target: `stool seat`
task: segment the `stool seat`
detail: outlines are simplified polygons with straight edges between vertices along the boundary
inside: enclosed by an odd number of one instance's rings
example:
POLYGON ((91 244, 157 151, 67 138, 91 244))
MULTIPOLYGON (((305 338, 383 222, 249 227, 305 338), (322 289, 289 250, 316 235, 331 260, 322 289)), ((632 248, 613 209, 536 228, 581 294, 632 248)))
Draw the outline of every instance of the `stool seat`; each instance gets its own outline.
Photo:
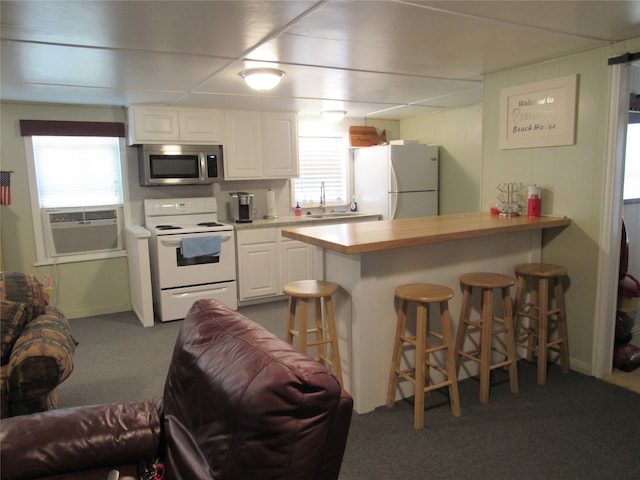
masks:
POLYGON ((399 286, 395 289, 395 297, 401 301, 398 313, 387 395, 387 406, 393 407, 399 378, 409 381, 415 386, 414 409, 414 428, 421 429, 424 425, 424 403, 426 394, 439 388, 448 387, 451 411, 454 416, 461 416, 453 343, 453 337, 448 302, 454 295, 454 291, 446 286, 428 283, 413 283, 399 286), (417 303, 417 313, 415 335, 408 334, 406 326, 409 302, 417 303), (429 306, 439 303, 441 332, 434 330, 429 321, 429 306), (404 349, 407 345, 415 349, 415 367, 400 368, 404 349), (437 382, 430 380, 430 368, 440 373, 444 380, 437 382), (431 356, 437 354, 444 356, 441 362, 431 356), (439 339, 435 344, 431 342, 431 338, 439 339))
POLYGON ((454 291, 450 288, 439 284, 419 283, 414 283, 398 286, 395 291, 395 296, 402 299, 414 302, 429 303, 445 301, 450 300, 454 295, 454 291))
POLYGON ((456 370, 459 371, 462 360, 470 360, 478 364, 480 381, 480 402, 484 404, 489 403, 490 373, 493 369, 508 367, 511 393, 518 393, 518 380, 516 352, 510 288, 517 282, 514 277, 502 274, 490 272, 471 272, 460 275, 460 282, 463 295, 455 347, 457 366, 456 370), (481 289, 480 319, 471 319, 471 308, 473 288, 481 289), (493 292, 496 288, 501 292, 503 317, 494 316, 493 307, 493 292), (493 339, 499 335, 503 335, 504 339, 501 343, 506 349, 494 344, 493 339), (465 349, 464 345, 467 338, 471 340, 473 349, 465 349), (502 357, 502 361, 494 361, 493 355, 502 357), (494 328, 494 322, 502 324, 502 328, 494 328), (471 337, 478 331, 478 339, 471 337))
POLYGON ((516 344, 527 351, 527 359, 532 362, 537 355, 537 383, 541 385, 546 384, 548 351, 557 351, 560 361, 562 373, 569 373, 568 334, 567 330, 564 292, 561 281, 568 273, 568 269, 564 266, 544 263, 523 263, 515 266, 514 269, 517 279, 516 295, 514 301, 514 321, 516 329, 516 344), (528 292, 529 300, 525 301, 528 292), (555 330, 549 329, 555 325, 555 330))
POLYGON ((515 266, 514 269, 516 275, 526 275, 549 278, 556 277, 562 277, 568 274, 568 269, 562 266, 553 264, 537 263, 523 263, 515 266))
POLYGON ((289 297, 289 315, 286 336, 287 342, 293 345, 295 337, 299 340, 298 350, 306 354, 310 354, 310 349, 314 347, 316 354, 315 359, 331 369, 340 383, 344 387, 333 304, 332 295, 336 293, 339 287, 336 283, 319 280, 299 280, 285 284, 282 289, 289 297), (315 320, 312 328, 308 328, 309 318, 309 305, 312 301, 314 305, 314 316, 315 320), (299 317, 299 328, 295 329, 298 300, 301 304, 301 311, 299 317), (331 348, 331 357, 326 350, 326 344, 331 348), (312 340, 309 339, 309 335, 313 335, 312 340))
POLYGON ((338 290, 338 285, 332 282, 317 280, 300 280, 285 284, 283 288, 284 292, 288 295, 303 298, 317 298, 328 297, 334 294, 338 290))
POLYGON ((487 288, 491 289, 509 287, 515 284, 516 280, 511 276, 490 272, 473 272, 469 273, 461 274, 460 280, 461 284, 468 285, 468 286, 487 289, 487 288))

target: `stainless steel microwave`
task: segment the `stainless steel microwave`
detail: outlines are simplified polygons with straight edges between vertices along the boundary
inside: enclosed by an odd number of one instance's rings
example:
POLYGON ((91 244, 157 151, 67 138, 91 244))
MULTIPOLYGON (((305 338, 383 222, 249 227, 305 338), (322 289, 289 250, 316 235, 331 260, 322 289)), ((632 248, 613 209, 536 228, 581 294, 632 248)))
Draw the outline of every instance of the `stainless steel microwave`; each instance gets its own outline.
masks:
POLYGON ((222 180, 222 146, 218 145, 207 146, 203 145, 143 145, 139 147, 139 178, 141 186, 180 185, 203 184, 210 184, 222 180))

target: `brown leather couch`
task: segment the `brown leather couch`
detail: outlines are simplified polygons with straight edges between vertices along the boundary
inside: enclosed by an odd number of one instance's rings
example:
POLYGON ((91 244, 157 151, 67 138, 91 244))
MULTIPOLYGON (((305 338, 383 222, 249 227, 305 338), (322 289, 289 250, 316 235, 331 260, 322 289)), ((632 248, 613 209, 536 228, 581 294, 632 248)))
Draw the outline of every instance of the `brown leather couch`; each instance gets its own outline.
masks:
POLYGON ((200 480, 213 479, 338 479, 352 414, 352 397, 341 388, 336 378, 321 365, 255 323, 218 302, 201 299, 194 304, 184 321, 176 343, 166 382, 163 402, 159 400, 61 409, 1 420, 1 479, 105 479, 109 470, 116 468, 124 475, 135 475, 137 462, 158 456, 165 462, 168 479, 200 480))

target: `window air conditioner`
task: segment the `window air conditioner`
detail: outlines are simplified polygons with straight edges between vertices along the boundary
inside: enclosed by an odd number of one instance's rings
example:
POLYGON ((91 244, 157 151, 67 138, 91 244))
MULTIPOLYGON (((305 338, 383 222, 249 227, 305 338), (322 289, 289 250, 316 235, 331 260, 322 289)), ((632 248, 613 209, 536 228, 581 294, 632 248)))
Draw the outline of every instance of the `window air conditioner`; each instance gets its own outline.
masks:
POLYGON ((88 208, 56 208, 43 210, 43 224, 45 232, 46 246, 46 253, 48 257, 54 257, 118 250, 122 249, 121 230, 121 209, 117 206, 104 206, 88 208))

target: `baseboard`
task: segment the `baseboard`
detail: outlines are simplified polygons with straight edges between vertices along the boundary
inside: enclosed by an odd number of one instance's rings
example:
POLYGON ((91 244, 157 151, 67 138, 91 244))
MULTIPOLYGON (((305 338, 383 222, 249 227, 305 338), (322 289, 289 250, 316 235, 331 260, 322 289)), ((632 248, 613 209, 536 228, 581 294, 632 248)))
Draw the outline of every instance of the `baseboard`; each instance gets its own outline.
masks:
POLYGON ((571 370, 589 376, 593 376, 593 372, 591 364, 584 362, 570 356, 570 360, 569 362, 571 370))
POLYGON ((132 311, 131 304, 127 303, 128 304, 102 306, 69 310, 60 308, 67 319, 71 319, 88 317, 130 311, 132 311))

